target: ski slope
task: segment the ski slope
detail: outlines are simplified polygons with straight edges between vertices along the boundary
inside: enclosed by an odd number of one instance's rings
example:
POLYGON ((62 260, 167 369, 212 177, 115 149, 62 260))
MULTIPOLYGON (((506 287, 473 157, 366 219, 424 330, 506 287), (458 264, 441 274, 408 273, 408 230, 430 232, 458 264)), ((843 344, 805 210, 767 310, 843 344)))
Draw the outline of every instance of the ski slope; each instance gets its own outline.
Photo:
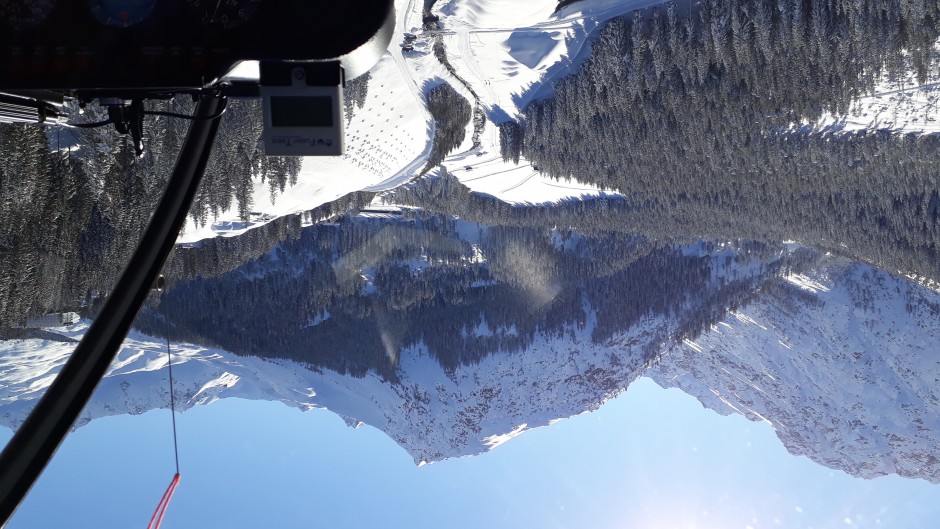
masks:
MULTIPOLYGON (((334 158, 304 158, 297 184, 272 200, 266 185, 256 181, 252 219, 239 220, 235 206, 203 228, 188 222, 178 242, 190 244, 207 237, 234 236, 283 215, 303 212, 357 190, 380 192, 390 190, 419 176, 426 167, 436 128, 424 102, 428 91, 445 82, 485 113, 486 121, 477 145, 473 143, 474 123, 468 123, 464 142, 441 165, 475 192, 488 194, 513 204, 544 204, 568 199, 618 193, 616 189, 603 190, 579 181, 558 181, 546 177, 525 158, 517 164, 503 162, 499 153, 499 136, 496 124, 519 118, 526 104, 552 95, 552 82, 576 69, 588 55, 592 35, 606 20, 661 3, 657 0, 582 0, 553 13, 555 2, 543 0, 437 0, 431 11, 439 19, 439 29, 423 30, 423 2, 416 0, 396 0, 396 31, 385 57, 373 68, 365 107, 356 111, 347 128, 347 154, 334 158), (432 47, 441 41, 453 74, 436 58, 432 47), (404 49, 406 32, 415 36, 408 49, 404 49)), ((813 126, 832 130, 887 129, 901 132, 934 133, 940 131, 936 114, 940 83, 931 82, 921 86, 912 77, 883 80, 872 94, 862 97, 847 116, 826 116, 813 126)), ((433 177, 439 168, 430 168, 433 177)))
POLYGON ((300 213, 357 190, 384 192, 413 179, 425 168, 436 128, 424 102, 428 90, 446 82, 474 105, 476 93, 488 119, 478 147, 472 146, 473 124, 468 124, 464 143, 443 164, 474 190, 518 204, 549 202, 599 193, 597 188, 576 182, 559 182, 543 177, 524 160, 519 165, 503 163, 499 155, 498 132, 493 124, 519 115, 519 109, 538 95, 546 95, 552 79, 569 72, 592 31, 605 19, 657 2, 653 0, 633 0, 624 4, 611 0, 585 0, 553 15, 554 2, 527 0, 509 3, 492 0, 451 0, 434 6, 445 29, 428 33, 422 30, 422 2, 411 0, 396 1, 396 31, 385 57, 372 69, 365 107, 356 110, 346 129, 346 154, 340 157, 305 157, 296 184, 272 200, 266 184, 256 180, 253 196, 252 219, 239 219, 236 205, 203 227, 188 221, 177 242, 185 244, 217 236, 232 237, 284 215, 300 213), (450 61, 460 78, 455 78, 433 55, 433 38, 442 38, 450 61), (418 35, 412 51, 402 51, 405 32, 418 35))
POLYGON ((434 14, 439 16, 445 29, 438 32, 444 40, 449 58, 461 77, 470 84, 480 96, 491 120, 498 123, 519 116, 521 109, 539 97, 550 95, 551 82, 556 78, 570 73, 584 57, 591 34, 605 21, 611 18, 662 3, 658 0, 581 0, 553 14, 555 2, 539 0, 522 0, 509 3, 492 0, 439 0, 434 7, 434 14))
POLYGON ((256 178, 252 210, 258 213, 250 222, 243 222, 239 217, 236 205, 205 226, 197 227, 189 218, 177 243, 192 243, 205 238, 220 236, 234 236, 282 215, 299 213, 336 199, 348 193, 365 189, 381 189, 414 176, 422 166, 430 149, 431 121, 421 97, 408 87, 414 83, 388 52, 372 70, 365 106, 356 110, 346 126, 346 153, 338 157, 304 157, 296 185, 288 188, 272 200, 267 185, 256 178))

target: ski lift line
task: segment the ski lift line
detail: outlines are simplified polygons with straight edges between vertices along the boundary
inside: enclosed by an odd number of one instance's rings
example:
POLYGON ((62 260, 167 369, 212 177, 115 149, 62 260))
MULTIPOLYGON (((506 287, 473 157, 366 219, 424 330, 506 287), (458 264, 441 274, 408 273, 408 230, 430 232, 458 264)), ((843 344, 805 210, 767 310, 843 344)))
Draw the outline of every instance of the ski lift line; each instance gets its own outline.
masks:
POLYGON ((926 84, 907 87, 899 89, 895 89, 882 92, 873 93, 868 95, 858 97, 859 100, 866 99, 870 99, 883 96, 915 91, 940 86, 940 82, 931 82, 926 84))
POLYGON ((533 171, 533 173, 528 176, 521 181, 514 185, 501 191, 501 193, 505 193, 513 190, 521 186, 526 183, 538 174, 538 172, 533 171))
POLYGON ((511 168, 500 171, 495 172, 486 174, 478 177, 470 178, 460 179, 461 182, 468 182, 482 179, 487 178, 498 175, 519 170, 519 167, 511 167, 511 168))
POLYGON ((566 185, 555 184, 548 182, 541 182, 545 185, 558 188, 587 192, 588 193, 595 193, 599 190, 595 188, 580 187, 564 186, 566 185))

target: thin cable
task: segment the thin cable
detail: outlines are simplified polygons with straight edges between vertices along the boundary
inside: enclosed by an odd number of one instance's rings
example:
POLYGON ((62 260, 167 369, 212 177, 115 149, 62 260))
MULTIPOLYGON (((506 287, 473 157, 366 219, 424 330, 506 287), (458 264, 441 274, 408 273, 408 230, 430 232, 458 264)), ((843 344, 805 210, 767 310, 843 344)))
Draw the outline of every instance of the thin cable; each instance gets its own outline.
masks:
MULTIPOLYGON (((146 115, 163 116, 191 120, 213 120, 224 115, 227 109, 227 104, 223 104, 222 108, 215 114, 209 116, 201 117, 179 113, 166 111, 146 110, 142 113, 146 115)), ((85 123, 61 123, 60 125, 77 128, 95 128, 105 126, 115 122, 110 119, 101 121, 85 123)))
MULTIPOLYGON (((173 383, 171 349, 169 334, 170 329, 169 325, 168 310, 166 309, 165 286, 157 286, 162 290, 163 294, 160 305, 164 305, 164 319, 166 326, 166 339, 168 364, 170 395, 171 412, 176 473, 161 499, 148 524, 147 529, 159 529, 163 520, 170 502, 181 477, 180 473, 178 449, 177 436, 177 430, 175 418, 175 398, 173 390, 173 383)), ((163 276, 161 275, 156 285, 160 285, 163 276)))
POLYGON ((170 351, 170 344, 169 335, 166 337, 167 345, 170 392, 170 396, 171 412, 173 432, 174 449, 176 472, 179 475, 179 459, 177 437, 177 431, 175 417, 175 399, 173 391, 173 384, 172 365, 170 351))
MULTIPOLYGON (((173 435, 176 474, 179 475, 180 471, 177 436, 177 429, 175 417, 175 398, 173 388, 173 378, 172 367, 171 350, 169 334, 169 325, 168 310, 164 307, 164 318, 166 326, 166 339, 168 362, 171 412, 173 435)), ((161 304, 166 304, 165 293, 161 304)))
MULTIPOLYGON (((65 127, 64 130, 72 137, 76 144, 80 146, 82 142, 69 127, 65 127)), ((70 147, 69 152, 70 153, 71 152, 71 148, 70 147)))
POLYGON ((144 111, 144 115, 150 115, 171 117, 192 120, 208 120, 215 119, 223 115, 226 111, 227 107, 223 107, 222 110, 215 114, 210 116, 199 118, 195 116, 166 111, 160 111, 152 110, 144 111))

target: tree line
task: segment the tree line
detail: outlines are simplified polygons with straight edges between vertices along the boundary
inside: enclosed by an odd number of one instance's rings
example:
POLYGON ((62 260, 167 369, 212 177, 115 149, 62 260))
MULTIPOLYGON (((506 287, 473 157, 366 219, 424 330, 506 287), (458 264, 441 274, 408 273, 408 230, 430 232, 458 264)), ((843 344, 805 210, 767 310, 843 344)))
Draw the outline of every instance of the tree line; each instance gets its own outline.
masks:
POLYGON ((649 331, 657 337, 643 351, 646 362, 653 362, 661 342, 692 338, 779 276, 812 265, 818 253, 807 251, 790 252, 779 245, 733 241, 723 247, 710 243, 699 243, 695 251, 669 244, 651 246, 632 234, 598 231, 590 235, 569 229, 473 224, 444 215, 406 208, 401 214, 384 217, 343 216, 334 222, 305 227, 296 237, 283 241, 265 254, 214 277, 202 276, 177 281, 161 300, 145 309, 136 325, 145 332, 220 348, 239 354, 292 359, 312 366, 360 376, 370 371, 395 380, 399 353, 407 347, 423 345, 448 371, 495 353, 513 354, 527 350, 537 335, 565 339, 591 328, 586 340, 603 345, 649 317, 660 323, 649 331))
POLYGON ((426 170, 436 166, 442 162, 446 155, 463 143, 466 135, 466 126, 471 121, 472 109, 467 100, 448 84, 441 84, 427 91, 427 103, 428 109, 435 121, 435 132, 432 142, 432 149, 426 166, 426 170))
MULTIPOLYGON (((57 130, 56 137, 70 139, 73 146, 50 145, 48 130, 39 125, 0 124, 0 252, 0 327, 8 327, 45 312, 82 309, 111 288, 133 249, 171 174, 188 125, 186 120, 149 115, 145 117, 144 154, 137 158, 129 139, 107 127, 57 130)), ((189 214, 198 224, 236 204, 242 217, 250 215, 253 179, 267 181, 273 193, 278 193, 297 176, 299 165, 297 158, 265 158, 260 142, 260 109, 256 101, 230 101, 195 204, 189 214)), ((151 103, 150 110, 191 114, 193 102, 179 98, 151 103)), ((104 119, 104 109, 87 108, 83 119, 90 122, 104 119)))
POLYGON ((883 77, 902 87, 912 75, 918 84, 933 80, 940 11, 935 0, 704 0, 691 10, 672 3, 608 22, 593 41, 591 55, 577 72, 556 83, 553 97, 525 107, 522 121, 501 126, 502 153, 510 161, 523 155, 545 173, 558 178, 572 177, 623 193, 627 206, 617 212, 622 228, 657 237, 679 236, 754 239, 769 241, 794 240, 838 252, 892 270, 940 279, 940 198, 937 187, 939 137, 878 130, 849 131, 819 123, 825 114, 844 115, 883 77))

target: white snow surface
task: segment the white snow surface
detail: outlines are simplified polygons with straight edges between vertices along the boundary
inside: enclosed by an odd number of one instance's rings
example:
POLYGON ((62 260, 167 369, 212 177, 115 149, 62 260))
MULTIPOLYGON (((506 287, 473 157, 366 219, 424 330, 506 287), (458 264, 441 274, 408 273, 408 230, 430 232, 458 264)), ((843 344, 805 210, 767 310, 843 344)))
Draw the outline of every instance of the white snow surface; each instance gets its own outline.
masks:
POLYGON ((940 83, 929 83, 924 85, 906 84, 902 87, 885 83, 880 85, 875 93, 860 98, 853 112, 837 118, 830 116, 823 123, 846 131, 881 129, 910 133, 933 134, 940 132, 940 112, 938 112, 938 101, 940 101, 940 83))
MULTIPOLYGON (((215 236, 235 236, 278 217, 306 211, 357 190, 388 191, 415 178, 426 165, 435 128, 424 101, 427 90, 446 82, 474 104, 476 95, 487 119, 478 147, 472 144, 473 123, 468 124, 466 140, 443 164, 473 191, 489 194, 513 204, 545 203, 597 195, 604 192, 587 183, 550 180, 523 158, 518 165, 501 160, 496 124, 520 117, 522 107, 535 100, 552 95, 552 82, 576 69, 589 52, 590 37, 606 19, 662 3, 658 0, 582 0, 553 13, 554 0, 438 0, 432 8, 443 29, 423 31, 421 0, 396 0, 397 23, 394 37, 384 58, 372 69, 366 106, 356 111, 347 128, 347 154, 333 158, 304 158, 298 182, 272 201, 266 185, 257 180, 253 196, 252 218, 247 221, 238 218, 236 205, 205 226, 197 227, 189 220, 177 242, 190 243, 215 236), (443 40, 448 60, 459 78, 455 77, 435 58, 431 48, 437 38, 443 40), (411 51, 402 51, 405 32, 418 36, 411 51)), ((910 76, 904 79, 884 79, 873 94, 864 96, 847 116, 825 116, 816 126, 834 130, 885 129, 926 133, 938 133, 937 108, 940 84, 933 82, 921 86, 910 76)))
POLYGON ((513 203, 542 203, 597 194, 598 188, 574 181, 558 182, 541 175, 525 159, 518 165, 504 163, 499 155, 498 133, 493 123, 519 116, 519 109, 535 98, 549 95, 552 80, 569 72, 592 31, 608 18, 658 3, 654 0, 583 0, 553 15, 554 2, 542 0, 497 1, 493 0, 453 0, 437 2, 434 9, 445 29, 435 32, 422 31, 422 2, 418 0, 396 0, 396 34, 386 54, 372 70, 365 107, 356 111, 346 130, 347 153, 340 157, 304 157, 298 181, 272 200, 266 184, 255 181, 251 219, 246 221, 238 217, 237 205, 201 227, 188 220, 177 242, 188 245, 209 237, 236 236, 281 216, 303 212, 355 191, 386 191, 412 180, 426 165, 435 129, 423 98, 429 89, 446 82, 474 104, 473 90, 489 118, 477 149, 472 144, 473 123, 469 123, 465 141, 444 164, 473 190, 486 193, 513 203), (444 40, 450 62, 469 89, 440 63, 431 51, 435 35, 444 40), (405 32, 418 35, 413 51, 402 51, 405 32), (473 166, 473 174, 463 168, 473 166))
POLYGON ((940 112, 937 107, 940 100, 940 83, 935 75, 923 83, 916 79, 912 67, 896 78, 890 78, 886 75, 882 76, 872 93, 860 97, 855 103, 851 111, 844 116, 826 115, 820 122, 820 126, 839 131, 851 131, 880 129, 901 133, 934 134, 940 132, 940 112))
POLYGON ((257 212, 249 222, 244 222, 238 217, 237 204, 206 225, 198 228, 189 218, 177 243, 192 243, 215 236, 235 236, 283 215, 301 213, 355 191, 389 189, 413 177, 424 164, 430 145, 430 119, 422 100, 408 88, 413 82, 388 52, 372 70, 365 106, 355 111, 346 128, 346 153, 339 157, 304 157, 296 185, 289 187, 272 201, 267 184, 255 179, 252 211, 257 212))
MULTIPOLYGON (((528 429, 594 409, 618 393, 639 374, 640 365, 627 361, 615 367, 608 367, 610 355, 630 355, 622 346, 592 344, 590 339, 594 318, 589 318, 586 327, 571 330, 567 340, 538 336, 531 354, 492 354, 475 366, 461 368, 448 375, 421 345, 402 351, 399 367, 400 383, 391 384, 370 373, 361 379, 328 371, 318 372, 296 362, 237 356, 224 351, 188 344, 173 344, 174 393, 178 410, 183 411, 227 397, 277 401, 302 410, 324 407, 345 418, 349 424, 365 423, 382 430, 411 454, 418 463, 481 453, 528 429)), ((99 417, 121 414, 140 414, 152 408, 169 408, 166 348, 164 341, 132 331, 77 423, 79 427, 99 417)), ((75 344, 38 339, 0 341, 0 424, 16 430, 69 356, 75 344)), ((651 321, 617 342, 646 343, 645 336, 658 325, 651 321)), ((51 329, 79 339, 87 328, 87 321, 70 329, 51 329)))
POLYGON ((463 79, 471 85, 480 96, 489 114, 499 123, 507 117, 518 117, 520 109, 541 95, 540 87, 550 87, 551 80, 571 72, 572 67, 579 64, 578 60, 592 32, 610 18, 662 3, 658 0, 581 0, 553 14, 556 2, 541 0, 519 0, 511 2, 496 0, 440 0, 434 4, 433 12, 440 17, 444 29, 439 32, 444 38, 449 60, 463 79))
POLYGON ((940 463, 935 456, 940 450, 940 362, 940 293, 870 267, 829 258, 827 264, 815 271, 786 277, 781 288, 734 312, 691 343, 673 346, 648 374, 662 387, 676 387, 698 398, 704 406, 724 415, 736 413, 771 425, 789 452, 866 479, 892 473, 940 482, 940 463))
MULTIPOLYGON (((442 165, 473 191, 488 194, 513 204, 542 204, 568 199, 596 196, 605 192, 592 185, 573 180, 555 180, 544 175, 522 156, 518 164, 502 161, 496 124, 521 117, 521 109, 532 101, 551 94, 551 85, 554 80, 571 72, 584 56, 591 35, 606 19, 660 3, 655 0, 582 0, 554 14, 555 2, 540 0, 505 2, 494 0, 439 0, 432 10, 440 19, 443 30, 421 34, 421 38, 443 40, 449 61, 462 81, 469 84, 488 118, 478 147, 467 151, 460 150, 447 158, 442 165)), ((605 194, 617 194, 614 189, 605 194)))

